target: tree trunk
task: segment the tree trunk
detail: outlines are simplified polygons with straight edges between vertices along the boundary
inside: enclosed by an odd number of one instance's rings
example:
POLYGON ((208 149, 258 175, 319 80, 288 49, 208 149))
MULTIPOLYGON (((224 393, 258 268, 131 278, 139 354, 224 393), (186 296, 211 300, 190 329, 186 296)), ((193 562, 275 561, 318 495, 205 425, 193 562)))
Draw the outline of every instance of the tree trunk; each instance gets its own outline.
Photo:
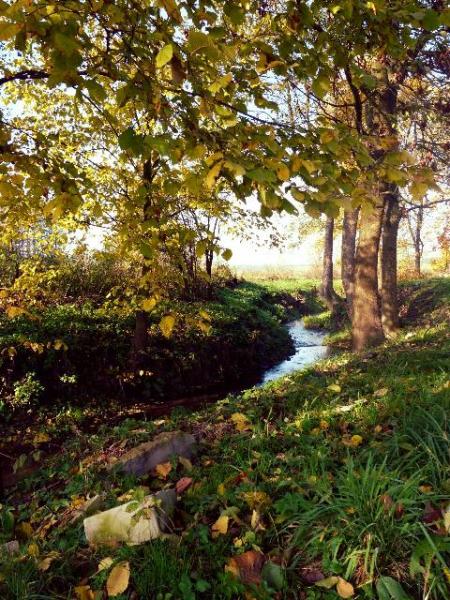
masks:
POLYGON ((347 210, 344 213, 342 237, 341 270, 341 276, 346 298, 347 312, 351 321, 353 314, 354 288, 355 270, 355 261, 356 239, 359 209, 347 210))
POLYGON ((397 241, 399 225, 401 217, 401 212, 399 204, 399 192, 397 186, 391 184, 387 186, 385 195, 381 255, 381 300, 382 322, 383 330, 386 337, 394 337, 398 331, 399 325, 398 292, 397 279, 397 241))
POLYGON ((148 314, 144 311, 137 311, 135 317, 135 327, 132 348, 132 366, 134 370, 138 370, 143 366, 145 354, 148 342, 148 314))
POLYGON ((320 295, 329 310, 333 313, 335 312, 339 299, 334 289, 333 280, 333 246, 334 224, 334 218, 327 216, 325 227, 324 249, 323 256, 323 261, 322 282, 320 290, 320 295))
POLYGON ((422 203, 417 212, 416 221, 416 226, 414 243, 415 253, 415 273, 417 278, 421 278, 421 262, 423 250, 422 234, 423 216, 423 205, 422 203))
POLYGON ((354 350, 359 351, 367 347, 376 345, 384 341, 384 336, 381 323, 378 290, 378 255, 382 225, 383 207, 379 199, 377 206, 371 212, 362 212, 360 222, 360 230, 355 262, 355 280, 352 328, 353 346, 354 350))

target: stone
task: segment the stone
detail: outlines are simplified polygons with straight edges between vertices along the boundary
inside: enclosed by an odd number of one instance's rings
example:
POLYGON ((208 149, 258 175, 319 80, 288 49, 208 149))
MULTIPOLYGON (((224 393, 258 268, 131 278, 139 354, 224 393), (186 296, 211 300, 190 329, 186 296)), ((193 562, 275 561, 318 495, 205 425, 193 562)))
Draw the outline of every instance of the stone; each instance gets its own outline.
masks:
POLYGON ((127 452, 116 462, 111 467, 118 467, 126 473, 138 476, 142 476, 148 473, 159 464, 169 461, 172 456, 179 456, 190 459, 194 456, 196 448, 196 443, 195 439, 191 434, 179 431, 162 433, 156 436, 152 441, 141 444, 127 452))
POLYGON ((94 546, 124 543, 131 545, 137 545, 160 537, 163 532, 169 529, 170 519, 174 511, 176 502, 176 492, 173 488, 147 496, 141 501, 132 501, 84 519, 84 527, 86 538, 89 544, 94 546))
POLYGON ((78 523, 83 518, 88 516, 101 509, 105 500, 106 494, 102 493, 103 494, 98 494, 86 500, 83 505, 74 512, 70 522, 72 525, 78 523))
POLYGON ((5 554, 10 556, 18 553, 19 551, 19 543, 17 540, 13 540, 8 542, 1 545, 0 546, 0 557, 5 554))

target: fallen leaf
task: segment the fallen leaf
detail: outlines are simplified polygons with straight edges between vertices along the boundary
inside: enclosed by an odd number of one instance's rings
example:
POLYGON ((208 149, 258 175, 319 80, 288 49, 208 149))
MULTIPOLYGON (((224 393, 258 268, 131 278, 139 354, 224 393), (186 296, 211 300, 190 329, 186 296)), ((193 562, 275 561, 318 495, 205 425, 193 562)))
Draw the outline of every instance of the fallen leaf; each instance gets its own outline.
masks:
POLYGON ((335 393, 340 393, 341 391, 341 387, 337 384, 330 384, 327 389, 335 393))
POLYGON ((28 546, 27 551, 27 553, 31 556, 36 558, 37 557, 39 556, 39 548, 37 544, 33 542, 28 546))
POLYGON ((183 477, 177 482, 175 487, 177 494, 181 494, 185 491, 192 485, 193 481, 193 479, 189 477, 183 477))
POLYGON ((43 443, 49 442, 50 441, 50 437, 47 433, 43 432, 39 432, 34 436, 33 441, 33 445, 37 445, 43 443))
POLYGON ((324 575, 323 574, 320 570, 316 569, 311 569, 313 570, 304 570, 301 575, 302 580, 307 584, 312 585, 324 579, 324 575))
POLYGON ((105 557, 99 562, 98 566, 97 573, 99 573, 110 568, 112 565, 114 561, 112 557, 105 557))
POLYGON ((224 483, 222 483, 217 486, 217 491, 218 495, 224 496, 226 492, 226 489, 224 483))
POLYGON ((54 551, 48 554, 38 565, 38 569, 41 571, 47 571, 51 565, 51 564, 54 560, 60 556, 58 552, 54 551))
POLYGON ((162 463, 155 466, 155 471, 157 475, 163 479, 166 479, 168 475, 171 472, 172 468, 172 464, 169 462, 165 462, 167 463, 162 463))
POLYGON ((74 588, 74 590, 77 600, 94 600, 95 598, 94 594, 90 587, 91 586, 85 585, 81 586, 78 586, 74 588))
POLYGON ((387 512, 391 510, 394 505, 394 503, 390 495, 386 494, 380 495, 380 499, 383 505, 384 510, 387 512))
POLYGON ((192 462, 189 459, 182 456, 179 457, 179 462, 188 472, 192 470, 193 468, 192 462))
POLYGON ((250 550, 240 555, 231 558, 225 567, 225 571, 229 572, 246 584, 254 584, 258 585, 261 581, 261 572, 266 560, 265 555, 254 550, 250 550))
POLYGON ((339 582, 339 578, 335 576, 331 576, 324 579, 315 582, 315 585, 319 587, 324 587, 322 588, 330 589, 334 587, 339 582))
POLYGON ((230 418, 233 422, 235 425, 237 430, 241 432, 249 430, 253 429, 252 428, 252 426, 248 418, 244 414, 240 413, 233 413, 230 418))
POLYGON ((246 492, 241 495, 251 510, 252 509, 260 509, 269 506, 271 503, 271 499, 269 495, 262 491, 249 491, 251 492, 246 492))
POLYGON ((229 517, 226 515, 221 515, 217 520, 212 526, 212 538, 214 539, 218 537, 219 535, 223 535, 227 533, 228 529, 229 521, 229 517))
POLYGON ((116 565, 112 570, 108 577, 106 585, 108 597, 113 597, 118 595, 124 592, 128 588, 130 575, 130 567, 129 562, 125 561, 116 565))
POLYGON ((343 578, 339 577, 339 580, 336 587, 336 590, 338 594, 341 598, 351 598, 354 594, 354 589, 352 584, 344 580, 343 578))
POLYGON ((380 398, 385 396, 388 394, 389 390, 388 388, 383 388, 376 390, 373 394, 374 397, 376 397, 380 398))
POLYGON ((358 447, 363 441, 363 440, 362 436, 356 434, 350 437, 344 437, 342 441, 343 444, 348 447, 358 447))

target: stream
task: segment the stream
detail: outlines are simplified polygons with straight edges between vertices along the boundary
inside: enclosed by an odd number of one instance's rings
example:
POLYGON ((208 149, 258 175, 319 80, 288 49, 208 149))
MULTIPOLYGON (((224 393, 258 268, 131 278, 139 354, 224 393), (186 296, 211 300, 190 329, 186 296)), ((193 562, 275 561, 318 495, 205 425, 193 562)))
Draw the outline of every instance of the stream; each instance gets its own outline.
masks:
POLYGON ((329 348, 325 345, 323 345, 323 341, 327 334, 325 331, 306 329, 302 319, 290 322, 287 326, 290 335, 294 343, 295 351, 293 355, 266 371, 258 387, 263 385, 273 380, 314 364, 316 362, 327 357, 329 353, 329 348))

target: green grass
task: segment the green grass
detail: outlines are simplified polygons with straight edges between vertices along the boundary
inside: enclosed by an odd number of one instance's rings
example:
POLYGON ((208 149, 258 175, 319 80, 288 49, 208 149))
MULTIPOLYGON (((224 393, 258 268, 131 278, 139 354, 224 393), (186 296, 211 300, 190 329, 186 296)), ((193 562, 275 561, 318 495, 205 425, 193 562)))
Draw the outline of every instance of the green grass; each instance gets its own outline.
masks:
MULTIPOLYGON (((444 518, 450 499, 450 380, 449 282, 438 281, 409 292, 408 302, 424 302, 423 291, 427 290, 427 315, 411 312, 407 327, 398 339, 364 355, 341 354, 310 369, 228 398, 194 414, 182 409, 163 421, 128 421, 116 426, 103 425, 92 435, 69 435, 61 439, 60 423, 49 421, 45 426, 47 435, 61 445, 59 450, 44 457, 41 472, 25 481, 4 502, 1 514, 10 527, 3 540, 13 537, 10 514, 21 543, 20 556, 1 565, 0 597, 8 599, 72 598, 75 586, 86 580, 93 590, 103 590, 108 573, 95 574, 99 560, 105 556, 131 562, 131 585, 119 600, 131 599, 134 589, 138 599, 244 599, 246 591, 259 600, 278 599, 332 600, 338 598, 335 588, 328 590, 308 583, 307 572, 342 577, 354 586, 354 598, 385 600, 380 588, 393 579, 402 586, 406 598, 437 600, 450 598, 447 564, 450 558, 450 539, 444 518), (172 537, 131 548, 89 550, 84 541, 81 525, 62 528, 60 518, 77 497, 107 489, 109 506, 119 503, 118 497, 138 483, 156 491, 188 474, 195 482, 179 502, 172 537), (127 449, 158 431, 178 428, 193 432, 200 438, 200 453, 190 473, 180 464, 171 471, 167 483, 153 476, 136 481, 106 472, 102 461, 121 440, 127 440, 127 449), (257 548, 283 569, 284 585, 278 592, 266 581, 256 588, 236 580, 223 569, 232 557, 257 548), (210 528, 224 510, 231 516, 227 534, 212 539, 210 528), (238 432, 230 416, 237 412, 245 415, 250 423, 248 430, 238 432), (37 564, 53 550, 61 552, 46 572, 38 571, 37 564), (30 522, 35 532, 30 540, 20 533, 19 523, 30 522), (40 558, 31 557, 27 549, 32 541, 39 546, 40 558), (35 531, 53 519, 57 520, 43 537, 35 531), (97 456, 103 459, 78 469, 79 462, 97 456), (251 521, 254 509, 259 513, 260 528, 251 521)), ((22 441, 32 440, 36 432, 32 430, 20 436, 22 441)))

